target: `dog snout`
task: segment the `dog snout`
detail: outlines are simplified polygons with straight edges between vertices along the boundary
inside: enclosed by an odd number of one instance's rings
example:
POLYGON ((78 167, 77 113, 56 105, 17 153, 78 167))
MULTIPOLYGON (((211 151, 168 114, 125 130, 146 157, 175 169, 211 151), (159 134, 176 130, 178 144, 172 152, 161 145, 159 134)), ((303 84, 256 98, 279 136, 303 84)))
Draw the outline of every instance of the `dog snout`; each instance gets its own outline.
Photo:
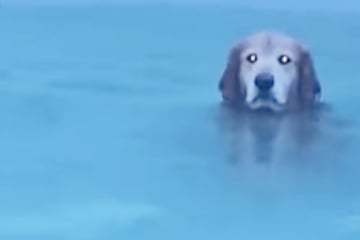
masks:
POLYGON ((262 74, 257 75, 255 79, 255 84, 259 90, 264 91, 269 91, 274 85, 274 76, 271 74, 266 73, 262 73, 262 74))

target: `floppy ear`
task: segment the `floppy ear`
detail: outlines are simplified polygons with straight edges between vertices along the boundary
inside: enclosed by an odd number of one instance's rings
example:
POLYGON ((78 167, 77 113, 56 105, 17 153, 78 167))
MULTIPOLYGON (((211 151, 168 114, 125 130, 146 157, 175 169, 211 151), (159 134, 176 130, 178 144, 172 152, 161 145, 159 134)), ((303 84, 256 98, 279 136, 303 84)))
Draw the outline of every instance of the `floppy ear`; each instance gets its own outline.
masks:
POLYGON ((236 45, 238 46, 233 47, 229 54, 225 70, 223 72, 218 86, 220 91, 222 92, 222 97, 224 101, 228 103, 233 104, 239 101, 241 96, 240 81, 239 82, 240 66, 240 56, 242 47, 240 45, 236 45))
POLYGON ((298 88, 300 100, 303 104, 308 105, 313 103, 317 101, 320 96, 321 92, 321 87, 316 74, 314 67, 313 61, 310 53, 306 50, 302 50, 301 53, 299 64, 299 79, 298 88))

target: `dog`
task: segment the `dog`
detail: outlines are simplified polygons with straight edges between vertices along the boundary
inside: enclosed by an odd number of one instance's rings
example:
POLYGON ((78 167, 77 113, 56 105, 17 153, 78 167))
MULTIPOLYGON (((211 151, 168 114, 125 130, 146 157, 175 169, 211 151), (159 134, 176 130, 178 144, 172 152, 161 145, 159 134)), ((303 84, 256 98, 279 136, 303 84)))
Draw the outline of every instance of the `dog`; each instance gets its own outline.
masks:
POLYGON ((313 63, 312 57, 307 47, 295 39, 286 34, 273 31, 262 31, 251 35, 247 37, 233 46, 228 57, 227 63, 219 82, 218 87, 222 94, 222 101, 232 106, 241 106, 251 110, 267 109, 275 112, 307 108, 315 105, 320 100, 321 88, 313 63))

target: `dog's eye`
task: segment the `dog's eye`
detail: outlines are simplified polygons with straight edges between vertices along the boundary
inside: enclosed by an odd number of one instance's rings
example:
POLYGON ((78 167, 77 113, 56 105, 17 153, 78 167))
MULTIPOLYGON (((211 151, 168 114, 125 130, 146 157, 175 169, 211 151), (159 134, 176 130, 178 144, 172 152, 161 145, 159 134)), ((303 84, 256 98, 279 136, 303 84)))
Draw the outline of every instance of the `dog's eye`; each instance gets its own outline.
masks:
POLYGON ((251 54, 249 54, 246 59, 251 63, 255 63, 257 60, 257 55, 253 53, 251 54))
POLYGON ((281 55, 278 59, 279 63, 284 65, 290 63, 291 61, 291 59, 286 55, 281 55))

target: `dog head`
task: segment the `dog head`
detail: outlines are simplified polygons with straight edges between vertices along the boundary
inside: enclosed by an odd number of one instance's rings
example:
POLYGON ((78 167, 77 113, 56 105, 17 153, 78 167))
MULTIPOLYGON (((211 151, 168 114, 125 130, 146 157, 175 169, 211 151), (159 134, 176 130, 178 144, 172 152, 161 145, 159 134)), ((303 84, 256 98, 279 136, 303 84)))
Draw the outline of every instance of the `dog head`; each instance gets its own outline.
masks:
POLYGON ((291 108, 297 108, 311 105, 316 102, 320 95, 321 90, 319 82, 317 78, 310 53, 304 46, 294 39, 283 34, 272 32, 261 32, 245 39, 233 47, 229 55, 226 67, 221 77, 219 85, 224 101, 231 104, 240 104, 254 110, 265 108, 276 111, 279 111, 291 108))

